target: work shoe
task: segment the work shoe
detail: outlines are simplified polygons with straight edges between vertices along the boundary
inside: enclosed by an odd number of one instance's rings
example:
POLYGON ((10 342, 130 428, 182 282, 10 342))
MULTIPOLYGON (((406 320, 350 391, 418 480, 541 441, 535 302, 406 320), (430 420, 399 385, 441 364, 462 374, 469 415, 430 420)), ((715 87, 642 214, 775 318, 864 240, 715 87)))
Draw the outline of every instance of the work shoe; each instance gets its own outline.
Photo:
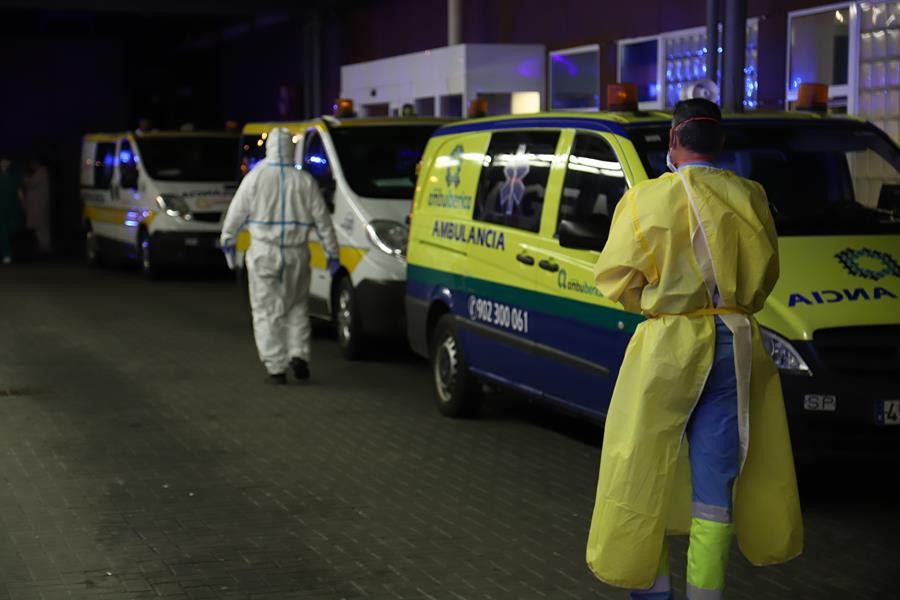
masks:
POLYGON ((269 374, 266 380, 267 383, 273 385, 287 385, 287 377, 285 373, 277 373, 275 374, 269 374))
POLYGON ((296 379, 301 381, 309 379, 310 375, 309 367, 307 361, 296 357, 291 360, 290 365, 296 379))

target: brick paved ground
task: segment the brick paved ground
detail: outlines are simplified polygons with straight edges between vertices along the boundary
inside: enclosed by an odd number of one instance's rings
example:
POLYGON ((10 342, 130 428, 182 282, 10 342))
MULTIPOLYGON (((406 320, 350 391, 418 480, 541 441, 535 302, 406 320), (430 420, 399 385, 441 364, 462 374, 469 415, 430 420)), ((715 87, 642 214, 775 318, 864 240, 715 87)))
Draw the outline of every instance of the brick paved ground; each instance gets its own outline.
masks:
MULTIPOLYGON (((0 269, 0 599, 235 598, 615 599, 627 595, 593 581, 582 562, 599 452, 599 432, 592 426, 497 396, 480 420, 452 421, 436 415, 425 365, 397 349, 377 362, 342 363, 332 339, 316 340, 313 383, 281 389, 263 386, 241 301, 231 283, 219 281, 146 283, 130 272, 89 272, 77 266, 57 265, 0 269)), ((857 599, 899 597, 900 545, 897 464, 870 469, 828 469, 804 487, 807 535, 806 555, 786 566, 756 570, 735 552, 729 582, 729 599, 857 599)), ((676 585, 683 590, 684 542, 673 545, 676 585)))

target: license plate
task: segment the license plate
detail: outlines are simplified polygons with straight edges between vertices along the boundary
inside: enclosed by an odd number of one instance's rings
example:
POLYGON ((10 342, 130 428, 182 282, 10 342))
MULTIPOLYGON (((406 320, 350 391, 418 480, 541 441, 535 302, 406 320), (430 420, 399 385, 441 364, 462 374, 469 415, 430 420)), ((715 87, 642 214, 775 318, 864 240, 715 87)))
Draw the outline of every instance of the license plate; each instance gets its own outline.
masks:
POLYGON ((900 400, 887 400, 876 403, 876 420, 879 425, 900 425, 900 400))
POLYGON ((831 395, 808 394, 804 396, 804 402, 803 407, 806 411, 829 412, 836 412, 836 396, 831 395))

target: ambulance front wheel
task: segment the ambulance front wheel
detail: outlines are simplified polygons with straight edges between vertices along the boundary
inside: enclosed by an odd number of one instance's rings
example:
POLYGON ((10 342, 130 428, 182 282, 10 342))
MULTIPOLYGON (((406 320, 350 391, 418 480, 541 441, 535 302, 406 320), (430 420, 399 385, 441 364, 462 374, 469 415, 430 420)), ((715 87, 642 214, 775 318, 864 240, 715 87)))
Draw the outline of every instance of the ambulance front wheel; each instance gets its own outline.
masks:
POLYGON ((478 410, 481 403, 481 388, 479 383, 469 370, 463 350, 458 337, 455 317, 451 314, 445 314, 437 322, 431 340, 430 357, 438 408, 443 415, 455 418, 473 416, 478 410))
POLYGON ((353 360, 361 358, 364 352, 364 342, 360 316, 355 291, 349 277, 345 275, 340 277, 335 287, 333 307, 333 321, 335 325, 339 347, 344 357, 349 360, 353 360))

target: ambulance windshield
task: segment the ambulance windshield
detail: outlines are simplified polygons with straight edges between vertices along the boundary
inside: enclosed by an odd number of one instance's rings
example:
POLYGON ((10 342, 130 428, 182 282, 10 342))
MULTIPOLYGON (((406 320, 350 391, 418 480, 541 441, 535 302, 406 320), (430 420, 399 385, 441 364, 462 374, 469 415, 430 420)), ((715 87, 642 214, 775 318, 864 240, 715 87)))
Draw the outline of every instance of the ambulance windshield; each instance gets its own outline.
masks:
POLYGON ((238 172, 238 138, 230 136, 166 136, 137 138, 141 158, 148 173, 153 179, 172 181, 221 182, 231 182, 236 180, 238 172))
MULTIPOLYGON (((825 235, 891 232, 900 230, 900 212, 893 217, 886 211, 899 211, 898 197, 900 189, 900 152, 888 138, 869 125, 851 121, 748 120, 723 124, 726 145, 714 164, 762 184, 766 191, 779 233, 783 235, 825 235)), ((643 127, 630 128, 630 136, 641 156, 649 176, 657 177, 666 171, 668 127, 643 127)))
POLYGON ((422 155, 429 138, 439 125, 395 125, 335 127, 330 130, 341 165, 341 169, 351 189, 360 196, 381 199, 412 199, 416 180, 416 166, 422 155))

